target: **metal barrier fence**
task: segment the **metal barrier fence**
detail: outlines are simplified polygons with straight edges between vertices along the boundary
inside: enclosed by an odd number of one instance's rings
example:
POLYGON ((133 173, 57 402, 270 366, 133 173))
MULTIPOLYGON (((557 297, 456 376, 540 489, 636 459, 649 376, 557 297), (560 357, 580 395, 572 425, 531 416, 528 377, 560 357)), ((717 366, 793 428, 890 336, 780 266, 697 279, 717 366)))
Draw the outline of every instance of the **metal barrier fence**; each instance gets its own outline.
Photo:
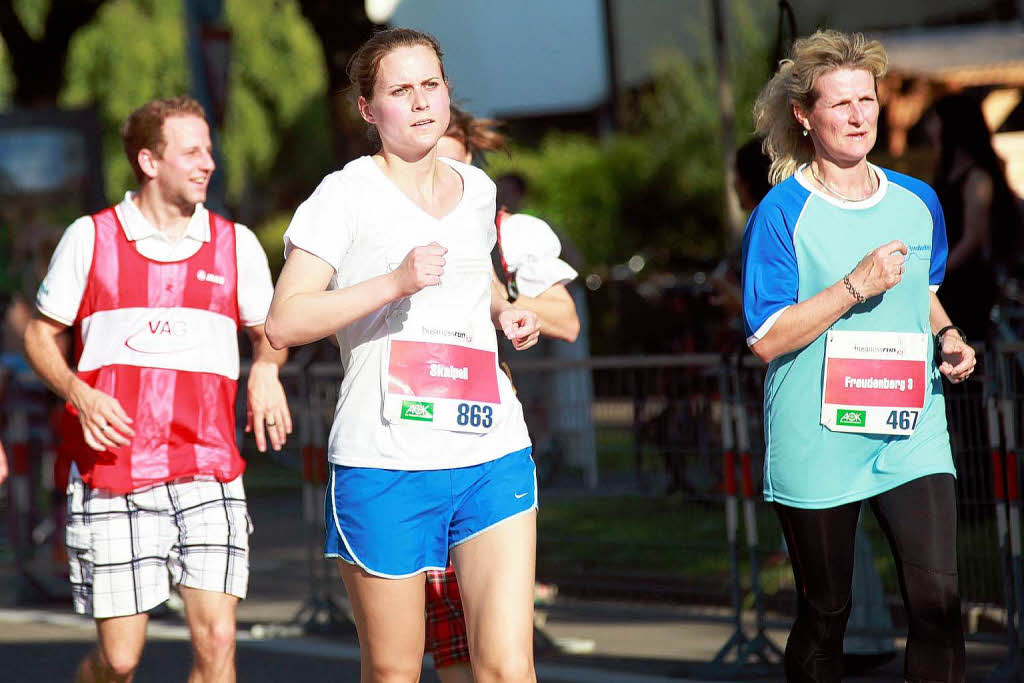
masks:
MULTIPOLYGON (((512 373, 529 424, 542 485, 542 508, 538 573, 576 592, 733 607, 734 637, 724 645, 719 659, 738 663, 779 656, 763 634, 766 610, 787 620, 793 608, 792 581, 775 515, 761 500, 763 367, 750 355, 725 359, 717 354, 601 358, 513 361, 512 373), (745 612, 755 618, 752 632, 740 619, 745 612)), ((1005 638, 1010 654, 1002 671, 1021 671, 1017 654, 1024 639, 1024 550, 1022 546, 1021 478, 1024 473, 1024 344, 1003 343, 983 354, 973 381, 955 388, 945 383, 947 412, 958 477, 960 587, 969 638, 1005 638)), ((319 554, 323 523, 319 507, 326 479, 325 452, 342 374, 338 363, 288 364, 282 371, 296 426, 288 449, 302 465, 304 530, 308 537, 310 597, 295 621, 305 627, 326 627, 343 620, 331 593, 340 589, 319 554)), ((889 549, 876 524, 863 515, 884 590, 870 608, 887 612, 901 604, 889 549)), ((239 430, 244 423, 244 376, 240 383, 239 430)))
MULTIPOLYGON (((767 652, 762 641, 765 604, 785 618, 792 615, 792 582, 775 516, 761 500, 763 452, 763 367, 752 357, 724 359, 714 353, 659 357, 598 358, 571 366, 541 362, 513 364, 516 380, 535 373, 556 382, 558 373, 583 368, 592 374, 594 396, 574 397, 580 406, 560 404, 556 408, 579 412, 589 402, 601 475, 599 490, 622 491, 621 479, 630 480, 643 495, 663 494, 663 516, 650 524, 666 530, 662 540, 635 533, 595 538, 544 536, 542 527, 539 571, 567 584, 575 583, 598 593, 614 584, 632 584, 637 595, 665 597, 693 604, 711 603, 736 605, 736 635, 719 656, 759 658, 767 652), (554 567, 544 565, 549 556, 564 557, 573 545, 608 548, 608 557, 627 556, 626 563, 556 562, 554 567), (677 555, 680 569, 649 575, 635 569, 653 564, 642 558, 659 552, 677 555), (747 638, 738 618, 744 608, 756 614, 753 638, 747 638), (686 527, 678 534, 669 533, 674 525, 686 527)), ((1024 609, 1024 569, 1021 538, 1021 477, 1024 472, 1019 446, 1024 442, 1024 344, 1004 344, 981 354, 974 380, 958 387, 945 383, 947 415, 957 472, 959 579, 968 638, 999 639, 998 628, 1005 628, 1009 658, 1003 669, 1021 670, 1016 658, 1024 609)), ((855 597, 868 613, 888 615, 895 607, 897 626, 879 630, 878 619, 851 625, 852 635, 891 636, 903 633, 898 583, 887 542, 870 514, 863 514, 864 543, 870 543, 884 590, 855 597)), ((559 454, 540 452, 537 457, 542 470, 544 456, 558 458, 559 454)))
MULTIPOLYGON (((779 655, 763 638, 766 608, 785 621, 793 612, 792 579, 774 512, 760 500, 764 446, 762 425, 763 367, 752 356, 724 359, 715 353, 662 356, 513 361, 512 373, 531 430, 542 488, 550 492, 557 523, 548 526, 542 513, 538 570, 541 577, 578 592, 666 600, 695 605, 733 605, 736 633, 720 654, 724 662, 779 655), (739 618, 746 610, 755 617, 754 629, 749 637, 739 618), (588 481, 597 483, 596 489, 584 496, 588 481), (592 393, 569 390, 565 387, 589 387, 592 393), (589 376, 590 383, 576 381, 580 372, 589 376)), ((983 356, 974 380, 960 387, 945 385, 947 411, 958 476, 960 586, 969 638, 1000 638, 992 629, 1005 627, 1007 642, 1019 642, 1022 587, 1019 443, 1024 439, 1024 345, 1002 345, 983 356)), ((868 513, 862 519, 884 590, 877 590, 864 606, 869 612, 888 614, 895 607, 897 627, 851 623, 851 633, 890 637, 901 633, 898 582, 887 543, 868 513)), ((316 449, 324 448, 341 377, 338 364, 326 363, 307 367, 310 430, 316 449)))

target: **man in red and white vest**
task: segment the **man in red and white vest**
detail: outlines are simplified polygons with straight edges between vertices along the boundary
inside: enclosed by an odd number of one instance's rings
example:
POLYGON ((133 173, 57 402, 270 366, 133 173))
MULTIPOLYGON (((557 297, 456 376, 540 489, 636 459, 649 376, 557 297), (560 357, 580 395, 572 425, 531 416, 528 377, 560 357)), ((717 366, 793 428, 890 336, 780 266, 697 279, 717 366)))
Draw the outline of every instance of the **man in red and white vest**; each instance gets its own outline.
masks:
POLYGON ((253 347, 253 362, 247 385, 248 411, 246 430, 254 432, 259 450, 280 449, 291 430, 291 419, 277 371, 287 355, 270 347, 262 330, 273 292, 266 256, 252 232, 202 207, 214 165, 209 129, 202 108, 189 97, 147 102, 130 116, 123 130, 124 148, 141 187, 117 205, 73 222, 58 245, 37 296, 38 314, 26 331, 27 356, 38 373, 67 403, 74 462, 70 483, 67 540, 75 609, 96 618, 99 646, 79 664, 78 681, 128 681, 134 676, 144 644, 148 610, 167 600, 172 580, 184 600, 195 655, 190 681, 235 681, 235 617, 238 600, 245 597, 248 578, 248 539, 251 529, 241 477, 245 464, 237 449, 234 413, 239 364, 238 330, 245 327, 253 347), (57 336, 73 328, 77 369, 73 371, 62 356, 57 336))

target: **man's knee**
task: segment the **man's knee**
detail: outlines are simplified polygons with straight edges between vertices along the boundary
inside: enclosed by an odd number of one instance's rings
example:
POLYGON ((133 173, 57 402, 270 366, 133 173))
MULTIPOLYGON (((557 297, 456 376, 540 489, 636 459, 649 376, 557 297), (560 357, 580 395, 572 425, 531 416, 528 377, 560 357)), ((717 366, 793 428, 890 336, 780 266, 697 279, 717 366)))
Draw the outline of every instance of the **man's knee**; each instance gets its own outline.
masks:
POLYGON ((192 638, 194 650, 206 659, 221 659, 231 656, 234 652, 236 644, 236 629, 234 615, 228 617, 220 617, 204 621, 198 624, 193 629, 192 638))

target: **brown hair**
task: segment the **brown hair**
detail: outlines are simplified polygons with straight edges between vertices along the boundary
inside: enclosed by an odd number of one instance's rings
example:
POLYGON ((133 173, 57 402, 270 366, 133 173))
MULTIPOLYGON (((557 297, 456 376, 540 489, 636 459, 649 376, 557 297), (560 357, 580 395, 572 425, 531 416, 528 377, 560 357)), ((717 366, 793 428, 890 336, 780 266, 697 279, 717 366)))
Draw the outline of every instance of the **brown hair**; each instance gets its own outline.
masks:
POLYGON ((194 116, 206 120, 205 111, 197 101, 188 96, 180 96, 175 98, 150 100, 133 112, 126 121, 122 131, 123 145, 126 156, 138 181, 141 183, 147 180, 138 163, 138 154, 143 149, 149 149, 159 158, 163 153, 166 143, 163 137, 163 124, 169 118, 180 116, 194 116))
POLYGON ((428 33, 406 28, 395 28, 377 32, 354 52, 345 69, 349 77, 353 92, 369 101, 373 99, 373 92, 379 70, 381 60, 389 53, 399 48, 405 47, 426 46, 435 53, 440 64, 442 78, 447 82, 443 61, 443 54, 437 39, 428 33))
POLYGON ((475 157, 484 152, 502 149, 507 145, 505 135, 493 129, 501 124, 498 120, 483 118, 476 118, 452 104, 450 122, 444 136, 456 139, 475 157))
POLYGON ((801 164, 811 161, 814 154, 813 142, 793 115, 792 109, 794 105, 806 113, 813 109, 819 94, 815 88, 818 77, 840 68, 869 71, 877 82, 887 72, 888 62, 884 47, 876 40, 869 41, 860 33, 848 34, 833 30, 819 30, 809 37, 795 40, 792 50, 792 58, 781 60, 777 72, 761 91, 754 105, 754 119, 757 133, 764 137, 764 150, 772 159, 770 178, 774 185, 792 175, 801 164))

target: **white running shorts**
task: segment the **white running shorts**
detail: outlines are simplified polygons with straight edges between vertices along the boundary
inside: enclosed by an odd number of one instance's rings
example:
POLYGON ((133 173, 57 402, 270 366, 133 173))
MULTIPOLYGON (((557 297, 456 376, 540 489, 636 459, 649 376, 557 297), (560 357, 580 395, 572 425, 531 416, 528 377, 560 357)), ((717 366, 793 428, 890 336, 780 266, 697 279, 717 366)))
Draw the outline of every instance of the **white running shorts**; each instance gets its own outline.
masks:
POLYGON ((68 524, 66 538, 75 611, 98 618, 133 615, 150 610, 168 599, 170 583, 245 598, 248 579, 249 535, 252 531, 241 476, 226 484, 210 479, 181 479, 123 495, 88 487, 79 477, 73 477, 68 488, 68 524))

